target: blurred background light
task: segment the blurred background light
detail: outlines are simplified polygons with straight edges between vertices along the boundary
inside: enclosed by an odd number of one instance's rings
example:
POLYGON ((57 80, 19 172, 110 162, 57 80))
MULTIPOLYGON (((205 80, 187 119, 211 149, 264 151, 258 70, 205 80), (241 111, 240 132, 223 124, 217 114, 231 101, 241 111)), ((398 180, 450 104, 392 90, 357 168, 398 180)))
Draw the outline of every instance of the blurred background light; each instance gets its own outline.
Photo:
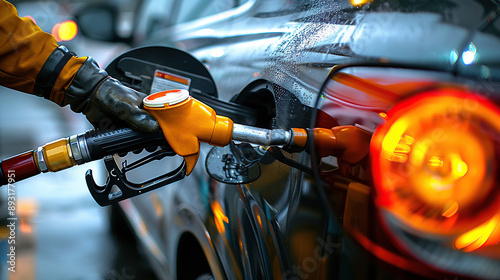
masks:
POLYGON ((475 61, 476 57, 477 50, 475 45, 472 43, 470 43, 467 49, 463 52, 462 56, 462 60, 465 65, 469 65, 473 63, 475 61))
POLYGON ((78 27, 75 21, 71 20, 67 20, 56 24, 52 29, 51 34, 55 37, 58 42, 65 41, 69 41, 75 38, 78 32, 78 27))
POLYGON ((451 65, 455 64, 458 59, 458 52, 456 50, 452 50, 449 55, 449 60, 451 65))

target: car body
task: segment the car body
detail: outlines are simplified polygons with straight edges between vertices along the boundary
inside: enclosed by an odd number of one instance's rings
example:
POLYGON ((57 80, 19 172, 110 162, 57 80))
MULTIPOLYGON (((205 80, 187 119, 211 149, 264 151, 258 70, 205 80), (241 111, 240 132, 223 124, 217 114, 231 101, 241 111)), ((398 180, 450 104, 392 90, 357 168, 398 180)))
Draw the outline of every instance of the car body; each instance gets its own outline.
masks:
MULTIPOLYGON (((167 45, 186 50, 208 67, 216 85, 219 99, 254 108, 259 112, 259 119, 249 119, 245 124, 281 129, 353 126, 374 135, 372 142, 349 143, 370 150, 370 156, 361 161, 347 163, 342 155, 335 157, 322 155, 317 145, 305 150, 269 149, 259 163, 262 174, 251 183, 229 184, 217 181, 207 174, 207 157, 213 147, 202 143, 200 160, 192 174, 180 181, 153 192, 119 203, 145 248, 160 277, 168 279, 195 279, 211 275, 216 279, 460 279, 465 278, 500 279, 498 210, 495 203, 497 196, 497 117, 500 46, 499 19, 500 4, 496 1, 353 1, 271 1, 249 0, 240 1, 211 1, 217 11, 201 17, 193 16, 176 23, 176 12, 189 8, 180 1, 144 1, 136 20, 137 27, 129 42, 133 45, 167 45), (413 190, 399 198, 383 179, 394 175, 397 168, 417 168, 407 158, 390 162, 381 151, 393 125, 409 113, 408 123, 417 127, 407 139, 401 149, 408 155, 419 137, 427 137, 440 145, 423 168, 428 173, 404 174, 402 182, 416 182, 413 190), (472 192, 460 184, 459 191, 467 194, 453 200, 435 201, 443 193, 421 185, 430 184, 413 177, 444 178, 443 161, 456 164, 449 168, 457 171, 448 187, 466 177, 472 192), (449 102, 456 102, 460 119, 470 127, 480 123, 475 129, 446 125, 438 111, 451 111, 449 102), (403 198, 420 197, 418 210, 431 205, 428 212, 398 212, 396 205, 406 205, 403 198), (463 150, 469 158, 448 158, 468 144, 477 152, 463 150), (467 212, 457 212, 455 201, 470 206, 467 212), (447 225, 441 214, 455 219, 453 226, 447 225), (457 241, 465 236, 471 239, 459 246, 457 241), (432 210, 444 209, 437 219, 432 210), (436 111, 423 105, 438 104, 436 111), (454 99, 439 100, 449 93, 454 99)), ((167 163, 173 170, 179 163, 173 159, 167 163)))

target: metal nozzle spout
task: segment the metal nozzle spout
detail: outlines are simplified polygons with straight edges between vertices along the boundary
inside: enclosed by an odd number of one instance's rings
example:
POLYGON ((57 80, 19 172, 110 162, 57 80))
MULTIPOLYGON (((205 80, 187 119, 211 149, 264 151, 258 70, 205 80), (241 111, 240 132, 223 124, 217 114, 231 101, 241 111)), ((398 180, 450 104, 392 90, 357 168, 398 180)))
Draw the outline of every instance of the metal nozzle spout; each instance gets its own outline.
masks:
POLYGON ((266 129, 237 124, 233 124, 233 132, 232 139, 238 141, 239 141, 267 146, 286 145, 290 145, 292 141, 293 137, 292 132, 288 130, 278 129, 266 129))

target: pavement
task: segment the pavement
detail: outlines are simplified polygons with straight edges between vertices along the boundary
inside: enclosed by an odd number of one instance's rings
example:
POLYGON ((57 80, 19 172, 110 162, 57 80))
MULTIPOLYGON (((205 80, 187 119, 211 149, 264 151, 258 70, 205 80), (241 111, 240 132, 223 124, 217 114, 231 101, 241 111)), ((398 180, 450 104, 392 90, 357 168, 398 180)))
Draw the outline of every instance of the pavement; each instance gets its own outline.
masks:
MULTIPOLYGON (((0 231, 0 279, 24 280, 35 279, 83 279, 156 279, 133 238, 118 238, 111 233, 109 222, 109 209, 101 207, 92 199, 84 180, 86 169, 93 168, 97 183, 103 184, 105 180, 105 170, 102 162, 94 162, 55 173, 47 173, 12 184, 11 189, 15 191, 15 208, 16 216, 14 233, 3 225, 0 231), (10 272, 9 255, 11 245, 15 245, 15 272, 10 272), (15 244, 9 244, 8 236, 14 234, 15 244)), ((37 97, 0 87, 0 159, 33 149, 48 142, 86 131, 90 126, 83 115, 73 113, 67 107, 63 108, 37 97)), ((8 187, 3 185, 0 189, 0 198, 4 200, 0 205, 0 224, 7 224, 13 220, 6 220, 8 187)))

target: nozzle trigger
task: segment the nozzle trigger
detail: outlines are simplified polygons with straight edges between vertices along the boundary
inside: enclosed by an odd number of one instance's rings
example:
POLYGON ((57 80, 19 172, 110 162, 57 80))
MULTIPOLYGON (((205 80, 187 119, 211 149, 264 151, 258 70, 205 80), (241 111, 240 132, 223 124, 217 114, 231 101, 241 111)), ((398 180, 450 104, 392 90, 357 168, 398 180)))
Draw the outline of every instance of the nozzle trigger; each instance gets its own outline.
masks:
POLYGON ((104 161, 108 173, 108 177, 105 185, 101 186, 96 183, 91 169, 87 170, 85 177, 87 185, 92 196, 97 203, 101 206, 106 206, 116 202, 136 196, 178 181, 184 178, 186 174, 186 165, 185 160, 173 171, 141 183, 134 183, 129 181, 126 176, 126 172, 130 171, 146 164, 154 160, 158 160, 168 156, 172 156, 176 154, 170 150, 160 150, 129 164, 124 163, 121 170, 112 156, 105 156, 104 161), (118 188, 118 190, 112 193, 113 187, 118 188))

